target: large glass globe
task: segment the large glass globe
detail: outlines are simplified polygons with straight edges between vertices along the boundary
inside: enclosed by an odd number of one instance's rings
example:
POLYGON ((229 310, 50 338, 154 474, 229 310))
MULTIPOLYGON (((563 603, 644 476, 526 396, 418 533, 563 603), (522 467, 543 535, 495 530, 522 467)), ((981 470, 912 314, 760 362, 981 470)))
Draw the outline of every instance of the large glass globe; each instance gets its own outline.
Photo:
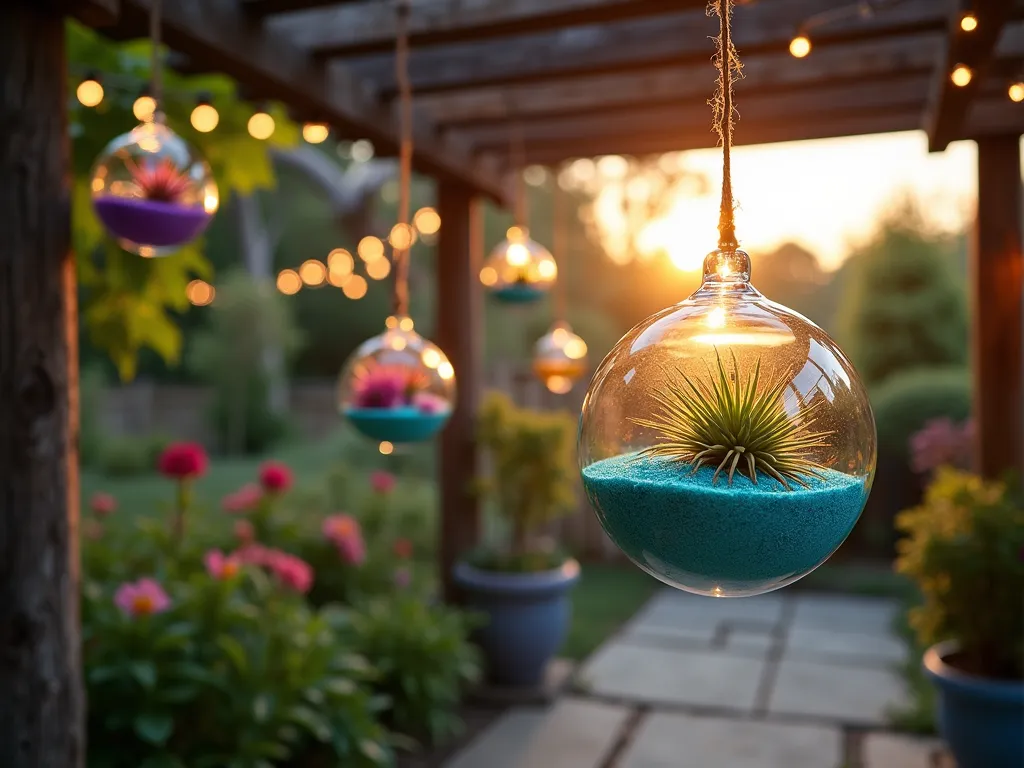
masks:
POLYGON ((554 284, 557 277, 557 265, 551 253, 542 245, 529 237, 526 227, 514 226, 507 229, 506 238, 493 248, 480 273, 480 280, 493 298, 504 303, 521 304, 531 303, 543 297, 554 284))
POLYGON ((218 190, 208 164, 188 143, 159 121, 143 122, 131 131, 112 140, 101 153, 92 170, 91 183, 92 202, 97 216, 121 247, 145 257, 164 256, 195 239, 206 229, 219 205, 218 190))
POLYGON ((455 403, 455 370, 440 348, 416 333, 411 317, 388 317, 384 333, 366 340, 355 350, 345 365, 340 377, 338 394, 340 411, 358 431, 375 440, 396 443, 410 443, 429 439, 442 428, 450 416, 455 403))
POLYGON ((749 282, 750 260, 742 250, 716 250, 705 259, 703 286, 686 300, 646 319, 622 338, 597 369, 583 404, 579 437, 579 457, 585 490, 606 532, 637 565, 665 583, 689 592, 712 596, 748 596, 773 590, 794 582, 824 562, 847 537, 862 512, 872 483, 876 461, 876 427, 865 390, 849 360, 824 331, 798 314, 763 297, 749 282))
POLYGON ((587 346, 583 339, 573 332, 568 323, 560 321, 554 324, 549 332, 540 338, 535 344, 532 364, 533 374, 554 394, 567 394, 576 382, 587 372, 587 346))

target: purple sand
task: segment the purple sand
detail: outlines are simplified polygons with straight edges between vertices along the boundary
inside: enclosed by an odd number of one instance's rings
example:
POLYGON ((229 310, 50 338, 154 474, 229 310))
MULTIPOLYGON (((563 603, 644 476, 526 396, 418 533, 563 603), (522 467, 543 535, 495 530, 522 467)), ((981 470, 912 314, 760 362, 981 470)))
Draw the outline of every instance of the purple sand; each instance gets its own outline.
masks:
POLYGON ((864 479, 825 469, 823 480, 807 478, 809 487, 786 491, 776 480, 760 475, 757 486, 737 473, 730 487, 725 477, 712 486, 713 469, 705 467, 693 475, 687 467, 656 458, 628 454, 598 461, 582 469, 583 484, 604 528, 619 547, 640 567, 668 584, 694 592, 727 596, 755 594, 788 585, 824 562, 847 537, 859 517, 868 495, 864 479))
POLYGON ((137 244, 158 247, 181 245, 195 239, 205 228, 212 217, 200 206, 191 206, 171 202, 119 197, 110 195, 93 198, 93 204, 98 216, 109 231, 117 237, 137 244))

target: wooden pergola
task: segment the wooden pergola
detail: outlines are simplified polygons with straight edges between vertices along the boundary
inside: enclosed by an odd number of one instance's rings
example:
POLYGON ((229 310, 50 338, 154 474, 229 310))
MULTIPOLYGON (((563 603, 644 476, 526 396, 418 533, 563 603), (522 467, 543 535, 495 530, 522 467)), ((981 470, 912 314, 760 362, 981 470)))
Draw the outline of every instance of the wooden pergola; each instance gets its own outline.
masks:
MULTIPOLYGON (((468 481, 476 471, 474 420, 481 384, 480 199, 506 200, 510 134, 520 123, 528 162, 553 165, 574 157, 607 154, 639 155, 714 146, 708 107, 715 22, 705 15, 705 0, 413 0, 409 19, 412 87, 416 98, 414 168, 436 179, 440 217, 437 340, 458 370, 461 400, 441 442, 442 574, 479 536, 479 513, 468 481)), ((146 36, 149 0, 12 0, 0 8, 0 232, 0 557, 0 766, 72 768, 83 762, 82 702, 77 627, 77 315, 73 255, 70 251, 68 138, 64 17, 72 15, 116 39, 146 36)), ((978 213, 971 265, 973 308, 972 344, 978 468, 987 476, 1024 466, 1020 134, 1024 131, 1024 105, 1011 102, 1005 88, 1024 73, 1024 3, 1019 0, 865 0, 838 14, 838 0, 739 0, 733 34, 747 73, 737 88, 741 115, 735 142, 747 144, 923 129, 934 152, 959 139, 975 139, 978 147, 978 213), (806 28, 814 49, 805 60, 789 55, 790 39, 806 28), (954 86, 949 74, 962 64, 974 75, 965 87, 954 86), (964 32, 959 23, 968 7, 978 20, 977 30, 964 32)), ((301 119, 327 122, 341 138, 372 140, 379 155, 398 151, 396 87, 393 73, 394 7, 384 0, 163 0, 163 36, 181 71, 223 71, 255 98, 281 100, 301 119)))

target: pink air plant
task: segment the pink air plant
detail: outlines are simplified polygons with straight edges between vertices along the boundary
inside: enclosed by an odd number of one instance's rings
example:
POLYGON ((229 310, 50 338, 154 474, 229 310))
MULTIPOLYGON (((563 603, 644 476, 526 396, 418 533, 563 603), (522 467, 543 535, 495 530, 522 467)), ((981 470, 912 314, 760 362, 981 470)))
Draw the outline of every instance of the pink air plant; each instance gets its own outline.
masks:
POLYGON ((222 500, 222 508, 227 512, 236 514, 249 512, 257 507, 263 495, 262 489, 257 485, 253 483, 249 483, 232 493, 225 496, 222 500))
POLYGON ((358 377, 354 385, 353 405, 360 408, 393 408, 409 405, 427 385, 425 378, 421 372, 401 366, 393 365, 381 365, 373 368, 358 377))
POLYGON ((188 175, 179 171, 175 163, 169 158, 164 158, 158 161, 148 161, 144 159, 141 163, 137 163, 129 157, 125 157, 125 163, 135 184, 143 197, 149 200, 168 202, 175 202, 187 191, 190 184, 190 179, 188 175))
POLYGON ((207 552, 203 558, 206 569, 210 576, 219 580, 226 580, 232 578, 238 574, 241 568, 241 559, 236 555, 230 555, 226 556, 219 550, 214 549, 207 552))
POLYGON ((127 615, 133 617, 152 615, 166 611, 170 606, 170 599, 159 583, 149 578, 143 578, 134 583, 124 583, 118 589, 114 598, 115 604, 127 615))
POLYGON ((357 566, 362 564, 366 558, 366 552, 365 545, 358 522, 349 515, 341 514, 329 517, 324 521, 322 530, 326 538, 334 544, 342 560, 348 564, 357 566))

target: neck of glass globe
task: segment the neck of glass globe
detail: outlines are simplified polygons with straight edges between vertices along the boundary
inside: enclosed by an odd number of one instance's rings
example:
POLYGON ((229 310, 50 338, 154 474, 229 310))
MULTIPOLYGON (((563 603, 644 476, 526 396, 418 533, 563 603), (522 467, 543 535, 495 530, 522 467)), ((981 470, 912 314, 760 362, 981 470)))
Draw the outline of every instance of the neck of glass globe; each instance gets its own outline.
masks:
POLYGON ((709 253, 705 258, 703 264, 703 287, 736 288, 749 287, 751 264, 749 256, 746 252, 737 248, 719 248, 709 253))

